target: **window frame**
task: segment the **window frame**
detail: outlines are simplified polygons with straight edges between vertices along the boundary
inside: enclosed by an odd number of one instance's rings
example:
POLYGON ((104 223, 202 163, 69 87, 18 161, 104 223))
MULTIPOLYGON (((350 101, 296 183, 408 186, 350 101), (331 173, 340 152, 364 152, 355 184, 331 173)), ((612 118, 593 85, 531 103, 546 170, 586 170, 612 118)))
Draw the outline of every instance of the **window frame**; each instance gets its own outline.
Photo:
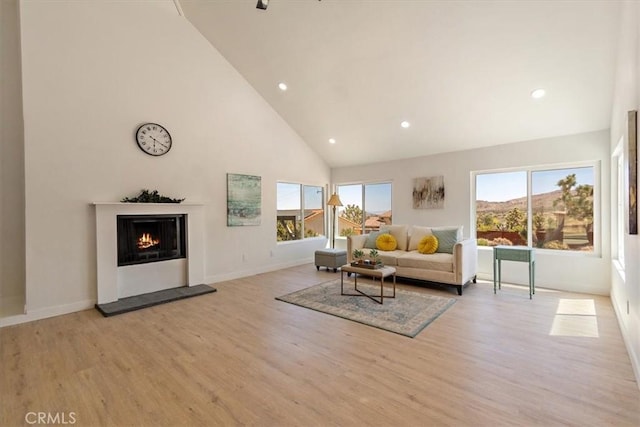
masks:
MULTIPOLYGON (((526 172, 527 176, 527 246, 532 248, 537 252, 562 256, 594 257, 601 258, 602 254, 601 194, 602 190, 600 161, 595 160, 581 161, 501 168, 471 171, 470 176, 471 189, 470 194, 470 202, 471 210, 470 224, 471 236, 477 236, 477 229, 476 224, 477 216, 476 205, 477 199, 476 176, 486 174, 517 172, 526 172), (532 196, 532 173, 542 171, 580 168, 593 167, 594 182, 593 187, 593 251, 560 250, 533 247, 532 228, 533 217, 532 196)), ((478 246, 478 250, 492 250, 491 247, 478 246)))
MULTIPOLYGON (((366 186, 375 185, 388 184, 390 187, 390 210, 392 214, 391 219, 391 224, 393 224, 393 195, 394 191, 393 184, 393 180, 389 179, 385 180, 363 181, 336 183, 334 188, 338 195, 340 186, 361 186, 361 200, 362 204, 361 208, 363 212, 362 222, 360 226, 360 233, 363 234, 366 232, 366 215, 363 214, 366 212, 366 186)), ((340 232, 339 227, 336 226, 336 239, 346 239, 346 237, 339 234, 340 232)), ((338 222, 340 208, 336 214, 336 222, 338 222)), ((346 207, 345 201, 342 200, 343 203, 346 207)))
POLYGON ((625 250, 624 246, 626 230, 626 226, 625 203, 627 195, 626 190, 626 184, 627 180, 626 175, 627 168, 626 167, 624 151, 624 140, 621 138, 613 152, 611 157, 612 175, 613 180, 611 192, 613 201, 612 206, 613 211, 611 216, 612 222, 612 228, 616 232, 611 234, 616 243, 611 245, 615 250, 612 257, 617 264, 618 270, 624 272, 625 266, 625 250))
POLYGON ((326 189, 324 185, 308 184, 298 182, 294 182, 286 180, 278 180, 276 183, 276 244, 288 244, 296 242, 301 242, 308 241, 312 239, 326 239, 328 235, 327 230, 327 224, 326 193, 326 189), (278 184, 294 185, 298 186, 299 192, 300 207, 296 214, 300 216, 301 238, 289 240, 278 240, 278 231, 277 231, 279 215, 278 202, 278 184), (322 233, 316 236, 306 237, 305 218, 305 188, 309 187, 320 189, 321 193, 322 225, 322 233))

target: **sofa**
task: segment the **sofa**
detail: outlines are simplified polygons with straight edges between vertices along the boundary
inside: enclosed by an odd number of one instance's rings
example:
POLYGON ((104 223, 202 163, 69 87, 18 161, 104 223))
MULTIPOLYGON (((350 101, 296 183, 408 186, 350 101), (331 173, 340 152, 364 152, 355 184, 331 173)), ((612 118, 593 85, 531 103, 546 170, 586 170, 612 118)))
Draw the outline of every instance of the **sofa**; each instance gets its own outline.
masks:
POLYGON ((462 226, 454 227, 433 227, 398 225, 383 225, 378 232, 368 234, 347 236, 347 259, 348 263, 354 262, 354 250, 359 249, 364 253, 364 258, 369 258, 369 252, 375 248, 378 252, 380 260, 385 266, 391 266, 396 268, 396 276, 451 285, 457 289, 458 295, 462 295, 463 287, 471 282, 476 283, 477 267, 477 244, 476 239, 463 239, 462 226), (379 243, 384 240, 386 249, 388 242, 379 237, 387 233, 394 237, 382 236, 397 243, 396 248, 392 250, 382 250, 379 243), (435 241, 435 253, 422 253, 418 251, 419 247, 424 252, 424 241, 435 241))

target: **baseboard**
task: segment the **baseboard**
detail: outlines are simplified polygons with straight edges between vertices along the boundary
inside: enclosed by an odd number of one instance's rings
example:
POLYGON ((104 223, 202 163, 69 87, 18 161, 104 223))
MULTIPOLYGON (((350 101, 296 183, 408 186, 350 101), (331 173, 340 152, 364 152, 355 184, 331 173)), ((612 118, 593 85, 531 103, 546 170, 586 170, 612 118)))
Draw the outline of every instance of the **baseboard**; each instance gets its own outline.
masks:
POLYGON ((236 271, 218 275, 209 276, 205 277, 205 283, 217 283, 230 280, 233 280, 245 277, 279 270, 312 263, 314 258, 310 257, 306 259, 299 259, 277 264, 271 264, 250 269, 236 271))
POLYGON ((2 327, 14 325, 43 319, 72 313, 79 311, 90 309, 93 309, 96 300, 86 300, 69 304, 28 311, 24 314, 0 318, 0 328, 2 327))
POLYGON ((619 308, 617 304, 615 304, 615 289, 612 290, 612 295, 610 300, 613 307, 622 337, 629 356, 632 368, 635 378, 637 387, 640 389, 640 357, 635 351, 633 347, 629 336, 629 332, 625 324, 621 321, 623 313, 621 313, 619 308))

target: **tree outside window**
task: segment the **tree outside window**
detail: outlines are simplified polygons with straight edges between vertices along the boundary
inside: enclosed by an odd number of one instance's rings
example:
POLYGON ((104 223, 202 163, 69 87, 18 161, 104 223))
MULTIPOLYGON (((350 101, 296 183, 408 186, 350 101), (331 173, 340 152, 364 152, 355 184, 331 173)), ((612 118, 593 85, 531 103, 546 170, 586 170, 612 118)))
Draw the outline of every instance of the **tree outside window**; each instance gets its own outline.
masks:
POLYGON ((277 216, 276 229, 277 241, 289 241, 320 236, 325 234, 324 192, 322 186, 310 186, 293 183, 283 183, 277 183, 277 216))
POLYGON ((480 174, 476 175, 476 232, 479 245, 492 246, 500 244, 513 245, 531 245, 535 247, 554 250, 593 251, 594 201, 594 166, 561 169, 542 169, 480 174), (528 220, 531 216, 531 233, 528 229, 528 220))

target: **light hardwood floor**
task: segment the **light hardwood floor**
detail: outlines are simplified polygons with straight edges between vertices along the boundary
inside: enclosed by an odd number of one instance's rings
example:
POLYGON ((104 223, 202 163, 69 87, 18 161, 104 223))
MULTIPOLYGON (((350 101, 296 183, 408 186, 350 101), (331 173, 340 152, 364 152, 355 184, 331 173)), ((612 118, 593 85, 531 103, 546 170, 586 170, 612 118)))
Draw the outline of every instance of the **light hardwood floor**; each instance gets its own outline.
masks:
POLYGON ((400 283, 399 287, 458 299, 452 307, 413 339, 275 300, 277 296, 340 276, 308 265, 216 284, 218 292, 109 318, 91 310, 0 329, 1 379, 0 426, 26 425, 25 415, 30 412, 72 415, 76 426, 155 426, 226 425, 299 426, 328 425, 414 426, 433 425, 474 426, 569 426, 640 426, 640 395, 609 298, 541 290, 529 301, 527 288, 506 286, 495 296, 490 283, 471 284, 459 298, 452 288, 418 287, 400 283))

